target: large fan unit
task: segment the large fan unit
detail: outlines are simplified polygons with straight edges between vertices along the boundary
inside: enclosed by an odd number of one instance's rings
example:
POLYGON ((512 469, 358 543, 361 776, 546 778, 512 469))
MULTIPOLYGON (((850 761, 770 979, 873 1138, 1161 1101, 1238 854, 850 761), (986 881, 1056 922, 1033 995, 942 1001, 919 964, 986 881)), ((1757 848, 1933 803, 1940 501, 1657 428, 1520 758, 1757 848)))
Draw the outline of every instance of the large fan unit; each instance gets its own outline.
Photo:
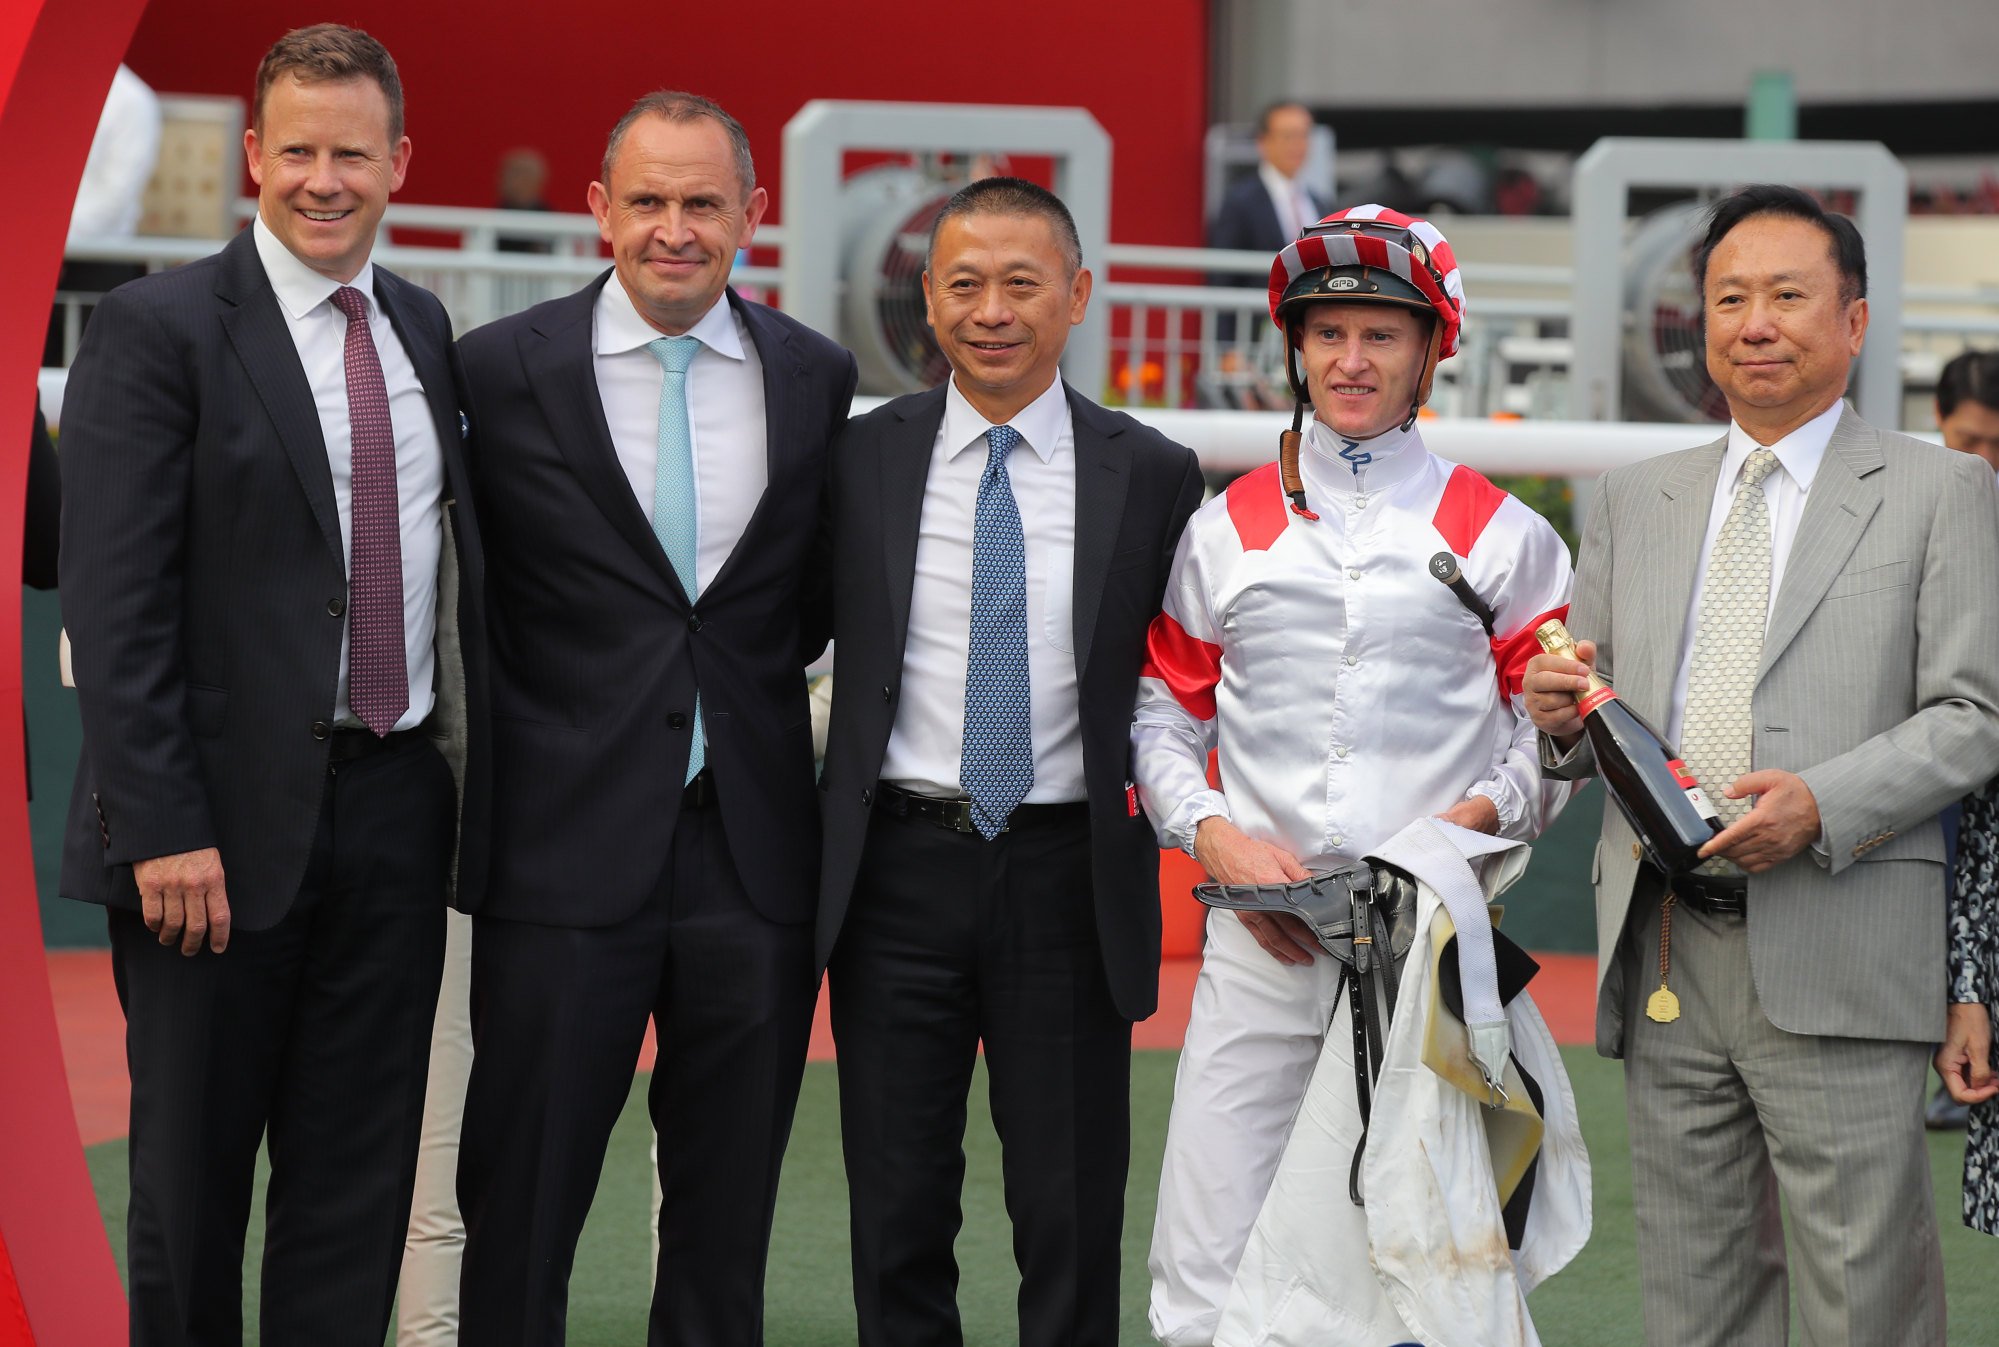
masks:
POLYGON ((842 268, 846 281, 841 312, 841 340, 856 356, 862 394, 893 396, 922 390, 940 383, 950 371, 927 321, 922 279, 929 232, 936 217, 958 184, 942 174, 907 165, 879 165, 851 176, 842 183, 841 212, 846 252, 842 268))
POLYGON ((1701 319, 1701 299, 1694 288, 1687 261, 1698 240, 1703 203, 1690 200, 1654 212, 1639 223, 1627 247, 1625 271, 1624 416, 1632 420, 1719 422, 1729 419, 1725 399, 1707 373, 1701 319))

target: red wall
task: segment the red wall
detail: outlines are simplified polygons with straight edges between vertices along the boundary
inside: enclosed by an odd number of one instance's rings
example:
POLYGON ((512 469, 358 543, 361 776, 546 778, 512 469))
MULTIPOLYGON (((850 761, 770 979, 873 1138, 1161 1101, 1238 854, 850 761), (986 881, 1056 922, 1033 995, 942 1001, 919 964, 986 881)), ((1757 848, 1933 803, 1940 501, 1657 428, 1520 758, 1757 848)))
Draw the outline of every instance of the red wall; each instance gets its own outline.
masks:
POLYGON ((1208 19, 1206 0, 1159 0, 1138 9, 1110 0, 1016 0, 1000 8, 932 0, 874 0, 870 3, 779 0, 685 10, 584 0, 553 4, 503 0, 474 7, 419 0, 352 0, 338 8, 274 0, 255 5, 256 23, 245 25, 243 0, 152 0, 129 50, 128 64, 162 92, 250 94, 256 62, 285 28, 332 18, 370 30, 394 53, 404 80, 414 157, 402 201, 489 206, 499 155, 518 144, 541 149, 552 165, 548 199, 557 210, 580 210, 610 126, 636 96, 656 87, 682 87, 713 97, 743 121, 758 155, 759 178, 777 195, 782 128, 802 104, 813 97, 1079 106, 1089 109, 1114 140, 1112 236, 1121 243, 1199 244, 1201 143, 1206 128, 1208 19))

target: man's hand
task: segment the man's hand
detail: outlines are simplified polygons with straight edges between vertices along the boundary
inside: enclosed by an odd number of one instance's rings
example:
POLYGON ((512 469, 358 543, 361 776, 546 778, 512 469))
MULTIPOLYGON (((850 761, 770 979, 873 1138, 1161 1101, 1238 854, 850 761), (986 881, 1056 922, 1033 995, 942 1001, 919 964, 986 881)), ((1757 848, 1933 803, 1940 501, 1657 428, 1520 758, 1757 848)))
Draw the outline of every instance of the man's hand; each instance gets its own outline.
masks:
POLYGON ((1537 730, 1553 738, 1565 749, 1573 745, 1582 732, 1582 719, 1575 695, 1588 689, 1588 675, 1594 671, 1596 648, 1594 641, 1581 641, 1576 644, 1581 663, 1545 653, 1533 656, 1527 663, 1523 679, 1524 700, 1531 720, 1537 730))
POLYGON ((163 946, 179 945, 182 953, 190 957, 198 953, 205 941, 219 955, 228 945, 231 921, 219 851, 213 847, 136 862, 132 870, 142 899, 142 911, 146 927, 155 933, 163 946))
MULTIPOLYGON (((1311 878, 1295 857, 1270 843, 1249 838, 1226 819, 1217 815, 1201 820, 1196 829, 1194 855, 1212 879, 1222 884, 1279 884, 1311 878)), ((1319 943, 1300 920, 1286 913, 1236 913, 1263 949, 1279 962, 1290 965, 1309 965, 1320 951, 1319 943)))
POLYGON ((1474 831, 1489 834, 1497 834, 1500 821, 1496 806, 1490 798, 1480 795, 1464 800, 1438 815, 1440 819, 1474 831))
POLYGON ((1948 1011, 1946 1035, 1934 1058, 1934 1065, 1952 1099, 1966 1105, 1978 1104, 1999 1096, 1999 1072, 1993 1071, 1991 1025, 1988 1008, 1980 1002, 1950 1004, 1948 1011))
POLYGON ((1724 790, 1725 797, 1738 800, 1752 795, 1758 797, 1751 811, 1708 841, 1698 853, 1703 859, 1718 855, 1732 861, 1748 873, 1761 873, 1796 855, 1819 837, 1822 825, 1815 797, 1800 777, 1790 772, 1768 769, 1746 773, 1724 790))

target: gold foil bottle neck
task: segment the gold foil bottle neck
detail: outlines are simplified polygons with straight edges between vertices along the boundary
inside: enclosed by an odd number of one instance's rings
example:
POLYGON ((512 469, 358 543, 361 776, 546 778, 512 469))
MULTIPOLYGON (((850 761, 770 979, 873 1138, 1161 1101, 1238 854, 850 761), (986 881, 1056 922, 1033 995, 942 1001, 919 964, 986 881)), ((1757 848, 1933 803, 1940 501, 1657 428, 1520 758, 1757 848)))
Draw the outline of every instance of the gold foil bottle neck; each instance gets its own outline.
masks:
MULTIPOLYGON (((1549 619, 1535 629, 1535 637, 1546 652, 1557 657, 1581 662, 1575 639, 1561 619, 1549 619)), ((1591 670, 1588 676, 1588 689, 1576 694, 1579 701, 1591 693, 1608 686, 1591 670)))

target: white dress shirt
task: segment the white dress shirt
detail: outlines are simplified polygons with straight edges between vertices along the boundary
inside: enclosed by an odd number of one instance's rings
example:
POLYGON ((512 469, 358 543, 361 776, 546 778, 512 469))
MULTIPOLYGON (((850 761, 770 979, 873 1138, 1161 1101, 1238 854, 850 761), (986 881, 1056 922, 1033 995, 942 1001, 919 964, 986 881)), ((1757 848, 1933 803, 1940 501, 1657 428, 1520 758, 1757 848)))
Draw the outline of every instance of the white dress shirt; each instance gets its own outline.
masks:
MULTIPOLYGON (((349 283, 365 298, 369 325, 385 383, 395 444, 409 706, 394 728, 409 729, 421 723, 432 709, 439 567, 442 545, 443 458, 430 405, 403 344, 374 296, 372 262, 349 283)), ((352 518, 351 501, 352 461, 345 359, 347 318, 330 300, 342 284, 308 267, 286 249, 259 217, 252 225, 255 244, 286 321, 314 399, 331 472, 345 563, 351 555, 352 518)), ((333 715, 338 726, 360 725, 348 702, 349 668, 348 635, 343 631, 333 715)))
POLYGON ((1297 179, 1286 177, 1265 160, 1259 163, 1259 176, 1269 195, 1279 223, 1287 242, 1296 239, 1306 226, 1317 222, 1320 216, 1316 203, 1297 179))
MULTIPOLYGON (((696 491, 697 584, 704 589, 711 584, 744 533, 769 481, 763 375, 755 345, 725 297, 720 298, 686 334, 703 343, 687 370, 686 383, 696 491)), ((614 272, 601 290, 593 318, 593 364, 613 447, 645 516, 651 518, 657 473, 659 404, 664 384, 664 368, 646 346, 665 335, 643 320, 614 272)))
MULTIPOLYGON (((1770 516, 1772 555, 1768 611, 1774 612, 1788 557, 1806 506, 1808 493, 1846 403, 1837 400, 1829 409, 1770 446, 1780 464, 1762 483, 1770 516)), ((1669 743, 1679 744, 1694 646, 1709 557, 1733 503, 1743 467, 1751 453, 1762 446, 1732 421, 1704 541, 1697 563, 1694 585, 1690 596, 1665 733, 1669 743)))
MULTIPOLYGON (((900 697, 880 779, 918 794, 963 797, 961 775, 977 495, 988 458, 988 422, 957 389, 954 377, 947 389, 944 415, 932 452, 921 516, 900 697)), ((1075 439, 1065 387, 1059 378, 1008 424, 1023 437, 1006 462, 1023 529, 1034 782, 1025 804, 1072 802, 1086 798, 1079 716, 1073 628, 1073 561, 1075 538, 1075 439)))
POLYGON ((123 64, 117 68, 93 137, 73 205, 67 239, 72 240, 131 237, 136 233, 143 214, 143 195, 156 169, 162 136, 163 113, 157 94, 123 64))

